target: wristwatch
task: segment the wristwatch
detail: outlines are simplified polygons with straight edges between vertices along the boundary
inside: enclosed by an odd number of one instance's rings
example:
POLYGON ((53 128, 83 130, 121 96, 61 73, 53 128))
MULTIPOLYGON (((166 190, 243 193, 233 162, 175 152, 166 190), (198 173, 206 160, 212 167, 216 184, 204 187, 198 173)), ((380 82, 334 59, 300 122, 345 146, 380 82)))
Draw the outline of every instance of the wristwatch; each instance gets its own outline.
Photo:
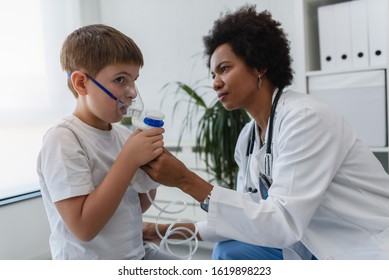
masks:
POLYGON ((208 212, 210 199, 211 195, 209 194, 200 204, 201 209, 207 212, 208 212))

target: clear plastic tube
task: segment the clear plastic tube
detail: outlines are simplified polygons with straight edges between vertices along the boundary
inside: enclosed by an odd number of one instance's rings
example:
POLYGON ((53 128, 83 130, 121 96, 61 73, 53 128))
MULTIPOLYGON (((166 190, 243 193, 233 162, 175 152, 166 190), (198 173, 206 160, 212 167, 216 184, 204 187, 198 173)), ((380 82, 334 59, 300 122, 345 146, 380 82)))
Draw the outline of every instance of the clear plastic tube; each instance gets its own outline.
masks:
POLYGON ((161 208, 154 202, 149 193, 146 194, 150 202, 154 207, 160 211, 160 212, 157 216, 155 224, 155 229, 158 236, 161 240, 159 246, 155 245, 159 250, 167 252, 176 257, 182 259, 186 259, 190 260, 196 252, 198 248, 199 242, 197 236, 198 230, 195 226, 195 232, 189 229, 184 227, 178 227, 174 228, 175 225, 179 223, 191 223, 195 224, 192 220, 188 219, 178 219, 173 223, 170 224, 164 236, 161 234, 158 227, 160 218, 161 218, 162 214, 176 214, 181 213, 186 210, 187 204, 183 201, 177 200, 170 203, 163 208, 161 208), (174 253, 170 246, 173 245, 188 245, 188 255, 178 255, 174 253), (179 204, 183 205, 183 208, 178 210, 172 211, 168 211, 167 208, 179 204), (186 239, 170 239, 168 238, 173 235, 180 235, 186 239))

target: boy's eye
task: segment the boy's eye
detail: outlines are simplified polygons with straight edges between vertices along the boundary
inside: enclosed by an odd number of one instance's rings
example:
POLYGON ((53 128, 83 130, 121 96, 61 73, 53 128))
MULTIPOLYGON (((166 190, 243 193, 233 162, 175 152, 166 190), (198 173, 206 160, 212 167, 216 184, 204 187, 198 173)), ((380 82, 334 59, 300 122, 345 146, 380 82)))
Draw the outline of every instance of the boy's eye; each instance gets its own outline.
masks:
POLYGON ((123 77, 118 77, 115 79, 115 83, 121 84, 125 82, 125 78, 123 77))
POLYGON ((222 73, 224 73, 228 70, 228 66, 223 66, 220 68, 222 73))

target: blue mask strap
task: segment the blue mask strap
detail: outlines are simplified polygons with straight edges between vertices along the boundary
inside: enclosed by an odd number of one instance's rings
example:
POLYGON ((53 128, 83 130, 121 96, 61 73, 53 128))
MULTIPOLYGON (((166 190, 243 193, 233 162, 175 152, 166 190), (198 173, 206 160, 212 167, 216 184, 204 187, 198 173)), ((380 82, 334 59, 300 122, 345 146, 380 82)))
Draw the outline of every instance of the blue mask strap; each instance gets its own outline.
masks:
MULTIPOLYGON (((109 96, 115 100, 123 104, 125 104, 125 103, 116 97, 102 85, 97 81, 91 77, 87 74, 85 73, 86 76, 102 90, 109 96)), ((68 77, 71 77, 72 73, 68 73, 68 77)))

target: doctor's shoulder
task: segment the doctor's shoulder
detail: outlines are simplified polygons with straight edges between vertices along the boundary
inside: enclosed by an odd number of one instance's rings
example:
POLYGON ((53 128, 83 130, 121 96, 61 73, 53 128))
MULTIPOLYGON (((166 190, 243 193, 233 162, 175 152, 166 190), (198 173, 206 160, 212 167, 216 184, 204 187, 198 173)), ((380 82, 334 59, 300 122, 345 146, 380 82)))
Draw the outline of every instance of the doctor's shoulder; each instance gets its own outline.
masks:
POLYGON ((280 100, 279 112, 285 117, 286 115, 290 117, 304 116, 311 117, 314 115, 328 124, 332 124, 336 123, 340 121, 344 121, 340 113, 335 110, 332 106, 317 98, 309 94, 292 91, 287 91, 284 95, 283 100, 280 100))
POLYGON ((280 131, 287 129, 286 131, 299 131, 302 129, 307 133, 313 137, 316 137, 325 133, 332 139, 332 142, 337 141, 341 145, 343 144, 349 146, 356 141, 357 137, 355 130, 349 122, 334 108, 330 105, 309 94, 293 92, 288 92, 290 95, 285 94, 285 99, 278 111, 279 117, 276 116, 275 125, 275 134, 282 134, 282 138, 286 136, 280 131))

